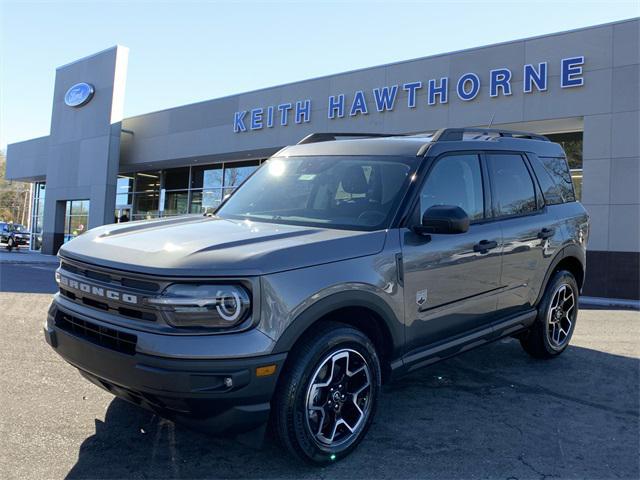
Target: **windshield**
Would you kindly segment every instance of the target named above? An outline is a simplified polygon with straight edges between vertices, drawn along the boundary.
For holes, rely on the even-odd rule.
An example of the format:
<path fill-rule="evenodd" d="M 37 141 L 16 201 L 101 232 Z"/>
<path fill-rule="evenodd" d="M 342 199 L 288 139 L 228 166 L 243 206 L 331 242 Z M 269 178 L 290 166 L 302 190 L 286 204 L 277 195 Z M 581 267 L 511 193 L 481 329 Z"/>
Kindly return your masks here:
<path fill-rule="evenodd" d="M 278 223 L 362 230 L 373 230 L 387 227 L 398 206 L 417 163 L 417 158 L 403 157 L 326 156 L 322 157 L 275 157 L 270 159 L 245 182 L 216 212 L 219 217 Z"/>

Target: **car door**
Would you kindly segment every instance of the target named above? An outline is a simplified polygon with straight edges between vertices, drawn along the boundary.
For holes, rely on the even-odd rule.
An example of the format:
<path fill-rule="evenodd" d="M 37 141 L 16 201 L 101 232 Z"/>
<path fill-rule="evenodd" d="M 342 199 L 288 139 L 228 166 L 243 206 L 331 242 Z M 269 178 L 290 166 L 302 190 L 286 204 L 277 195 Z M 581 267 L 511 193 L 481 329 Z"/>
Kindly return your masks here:
<path fill-rule="evenodd" d="M 400 231 L 402 250 L 402 265 L 404 282 L 407 352 L 416 351 L 427 345 L 479 328 L 490 322 L 496 307 L 496 291 L 499 287 L 501 238 L 500 228 L 487 220 L 490 200 L 486 175 L 480 155 L 476 153 L 454 153 L 439 157 L 432 164 L 419 194 L 419 198 L 410 217 L 415 225 L 428 207 L 435 205 L 455 205 L 464 209 L 470 219 L 470 228 L 466 233 L 421 235 L 413 231 L 410 225 Z"/>
<path fill-rule="evenodd" d="M 497 307 L 497 316 L 506 316 L 531 309 L 537 297 L 547 270 L 561 242 L 561 225 L 545 205 L 541 192 L 525 155 L 505 152 L 506 153 L 490 153 L 486 155 L 492 194 L 493 214 L 502 231 L 503 245 L 501 284 L 502 288 Z"/>

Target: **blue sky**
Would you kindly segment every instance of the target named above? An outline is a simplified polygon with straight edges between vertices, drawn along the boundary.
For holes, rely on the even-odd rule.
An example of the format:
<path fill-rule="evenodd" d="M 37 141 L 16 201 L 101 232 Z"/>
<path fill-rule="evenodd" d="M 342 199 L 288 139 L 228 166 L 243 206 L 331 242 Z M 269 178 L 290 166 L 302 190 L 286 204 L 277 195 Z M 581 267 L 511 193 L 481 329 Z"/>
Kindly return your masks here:
<path fill-rule="evenodd" d="M 640 15 L 639 1 L 459 1 L 370 2 L 360 1 L 219 2 L 215 1 L 87 1 L 83 2 L 0 0 L 0 150 L 10 143 L 48 134 L 55 70 L 59 66 L 117 44 L 130 47 L 125 110 L 125 117 L 280 84 L 349 70 L 634 17 Z"/>

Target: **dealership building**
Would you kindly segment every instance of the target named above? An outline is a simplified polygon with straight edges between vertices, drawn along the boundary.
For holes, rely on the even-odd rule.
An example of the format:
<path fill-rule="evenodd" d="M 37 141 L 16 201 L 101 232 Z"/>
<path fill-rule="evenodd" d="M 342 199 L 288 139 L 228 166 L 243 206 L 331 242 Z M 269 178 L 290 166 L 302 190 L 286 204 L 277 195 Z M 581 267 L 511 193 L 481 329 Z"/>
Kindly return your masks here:
<path fill-rule="evenodd" d="M 131 117 L 123 118 L 128 49 L 118 46 L 60 67 L 56 71 L 50 135 L 7 146 L 7 179 L 32 182 L 32 202 L 30 218 L 31 247 L 53 255 L 62 243 L 92 227 L 122 221 L 211 211 L 268 156 L 314 132 L 419 133 L 446 127 L 492 126 L 541 133 L 565 146 L 577 194 L 591 216 L 592 225 L 588 248 L 588 269 L 585 293 L 591 296 L 630 299 L 640 299 L 640 181 L 639 18 L 630 20 L 384 65 L 278 86 Z"/>

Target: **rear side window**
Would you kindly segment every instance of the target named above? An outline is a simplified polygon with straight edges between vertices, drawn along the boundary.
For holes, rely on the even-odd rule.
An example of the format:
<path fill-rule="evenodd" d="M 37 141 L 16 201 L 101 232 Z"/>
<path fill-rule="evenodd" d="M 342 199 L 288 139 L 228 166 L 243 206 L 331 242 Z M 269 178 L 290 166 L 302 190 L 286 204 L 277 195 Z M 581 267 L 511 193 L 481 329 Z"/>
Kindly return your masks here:
<path fill-rule="evenodd" d="M 534 183 L 521 155 L 511 154 L 489 154 L 488 158 L 489 170 L 492 184 L 495 215 L 499 217 L 523 215 L 535 212 L 537 208 Z"/>
<path fill-rule="evenodd" d="M 565 158 L 553 157 L 538 157 L 538 159 L 532 158 L 531 162 L 535 173 L 539 181 L 547 205 L 551 205 L 576 201 L 576 198 L 568 164 Z"/>

